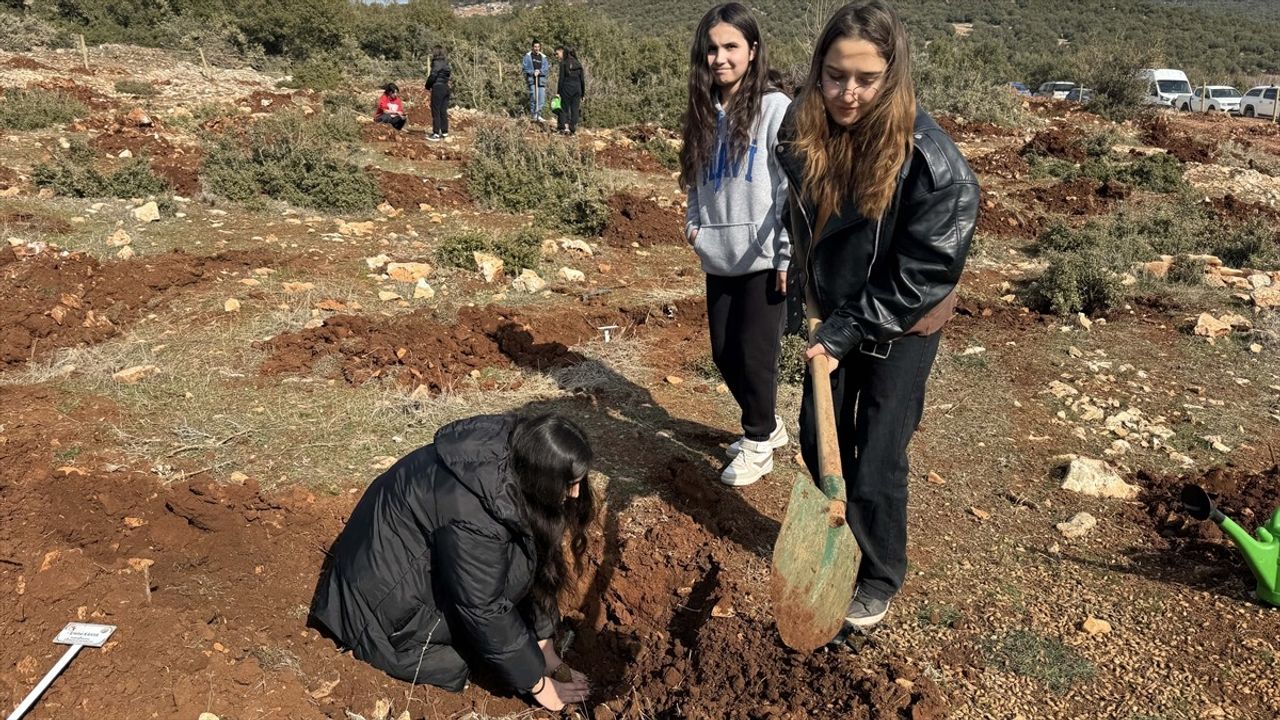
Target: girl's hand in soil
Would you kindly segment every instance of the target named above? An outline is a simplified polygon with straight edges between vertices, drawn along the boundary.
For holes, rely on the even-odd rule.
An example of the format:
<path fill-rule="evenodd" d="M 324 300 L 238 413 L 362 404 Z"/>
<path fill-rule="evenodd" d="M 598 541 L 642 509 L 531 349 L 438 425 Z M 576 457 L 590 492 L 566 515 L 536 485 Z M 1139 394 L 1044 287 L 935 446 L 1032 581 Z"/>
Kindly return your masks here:
<path fill-rule="evenodd" d="M 562 683 L 550 677 L 545 677 L 534 688 L 534 699 L 543 707 L 554 712 L 558 712 L 568 704 L 581 702 L 587 699 L 589 692 L 586 682 L 576 680 L 569 682 Z"/>
<path fill-rule="evenodd" d="M 823 356 L 827 358 L 828 367 L 830 372 L 834 372 L 838 366 L 840 360 L 829 354 L 825 346 L 819 343 L 814 345 L 807 350 L 806 355 L 806 359 L 812 359 L 819 356 Z"/>
<path fill-rule="evenodd" d="M 564 663 L 555 651 L 554 644 L 551 639 L 545 639 L 538 642 L 539 647 L 543 654 L 546 668 L 549 674 L 554 674 L 554 677 L 564 679 L 564 676 L 555 672 Z M 588 678 L 584 674 L 565 665 L 565 669 L 569 671 L 571 679 L 575 682 L 588 683 Z"/>

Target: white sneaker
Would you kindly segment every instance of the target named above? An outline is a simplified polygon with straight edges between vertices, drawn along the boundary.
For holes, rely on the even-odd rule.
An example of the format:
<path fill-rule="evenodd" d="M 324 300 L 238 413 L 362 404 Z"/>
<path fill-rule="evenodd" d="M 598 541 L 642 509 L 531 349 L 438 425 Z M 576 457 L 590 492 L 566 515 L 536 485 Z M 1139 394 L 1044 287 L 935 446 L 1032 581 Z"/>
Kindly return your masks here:
<path fill-rule="evenodd" d="M 773 432 L 765 442 L 770 446 L 772 451 L 785 446 L 789 443 L 789 438 L 787 434 L 781 417 L 775 415 L 775 428 Z M 731 444 L 726 449 L 726 455 L 731 458 L 735 457 L 739 454 L 742 442 L 744 442 L 745 438 L 741 438 Z"/>
<path fill-rule="evenodd" d="M 723 471 L 721 475 L 721 482 L 726 485 L 736 487 L 744 487 L 754 483 L 773 470 L 773 449 L 767 441 L 761 442 L 742 440 L 740 447 L 740 451 Z"/>

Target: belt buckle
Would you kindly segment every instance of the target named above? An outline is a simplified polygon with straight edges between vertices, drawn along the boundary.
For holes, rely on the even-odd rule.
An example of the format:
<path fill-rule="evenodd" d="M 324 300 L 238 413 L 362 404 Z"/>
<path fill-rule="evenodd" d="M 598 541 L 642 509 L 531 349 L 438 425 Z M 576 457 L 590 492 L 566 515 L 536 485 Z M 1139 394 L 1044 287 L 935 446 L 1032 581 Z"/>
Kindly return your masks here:
<path fill-rule="evenodd" d="M 892 342 L 880 343 L 875 343 L 868 341 L 864 341 L 861 345 L 859 349 L 861 353 L 880 359 L 887 359 L 892 349 Z"/>

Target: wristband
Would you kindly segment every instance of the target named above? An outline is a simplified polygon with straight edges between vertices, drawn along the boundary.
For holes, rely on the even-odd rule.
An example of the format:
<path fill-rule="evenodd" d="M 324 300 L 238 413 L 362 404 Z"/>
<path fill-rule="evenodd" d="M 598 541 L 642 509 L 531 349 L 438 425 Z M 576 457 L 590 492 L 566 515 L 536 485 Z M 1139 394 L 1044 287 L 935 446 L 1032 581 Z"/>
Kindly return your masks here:
<path fill-rule="evenodd" d="M 546 676 L 543 676 L 538 684 L 529 690 L 532 695 L 536 695 L 541 692 L 545 688 L 546 680 L 547 680 Z"/>

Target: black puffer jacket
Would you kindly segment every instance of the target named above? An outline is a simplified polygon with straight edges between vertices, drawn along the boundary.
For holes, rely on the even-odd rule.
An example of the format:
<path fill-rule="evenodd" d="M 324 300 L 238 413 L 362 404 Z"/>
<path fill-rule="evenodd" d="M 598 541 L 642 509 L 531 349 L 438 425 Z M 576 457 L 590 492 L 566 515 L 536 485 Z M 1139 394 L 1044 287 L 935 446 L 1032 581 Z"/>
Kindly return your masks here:
<path fill-rule="evenodd" d="M 585 92 L 585 72 L 581 63 L 575 58 L 566 58 L 560 65 L 557 87 L 558 93 L 563 97 L 583 97 Z"/>
<path fill-rule="evenodd" d="M 447 58 L 443 57 L 432 57 L 430 71 L 425 83 L 425 88 L 430 92 L 446 92 L 450 91 L 451 67 Z"/>
<path fill-rule="evenodd" d="M 799 286 L 812 279 L 823 322 L 816 336 L 832 355 L 840 359 L 855 348 L 870 349 L 901 337 L 953 290 L 960 279 L 978 219 L 980 200 L 976 178 L 956 145 L 925 111 L 918 111 L 913 132 L 913 152 L 900 173 L 898 188 L 881 221 L 865 219 L 851 199 L 826 223 L 815 245 L 812 226 L 818 221 L 816 205 L 802 193 L 805 159 L 794 146 L 794 105 L 780 127 L 776 155 L 789 180 L 788 229 L 792 241 L 806 253 L 805 269 L 796 281 Z"/>
<path fill-rule="evenodd" d="M 515 419 L 504 416 L 482 416 L 453 423 L 438 430 L 434 442 L 409 454 L 370 484 L 333 548 L 331 568 L 313 600 L 312 615 L 360 659 L 398 678 L 460 689 L 468 671 L 455 649 L 490 663 L 513 688 L 528 689 L 543 676 L 545 663 L 536 641 L 553 633 L 555 620 L 539 612 L 527 595 L 536 562 L 533 541 L 522 513 L 523 500 L 508 467 L 508 443 Z"/>

